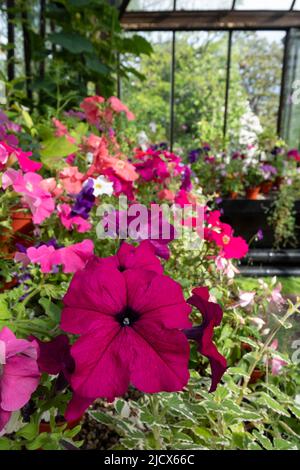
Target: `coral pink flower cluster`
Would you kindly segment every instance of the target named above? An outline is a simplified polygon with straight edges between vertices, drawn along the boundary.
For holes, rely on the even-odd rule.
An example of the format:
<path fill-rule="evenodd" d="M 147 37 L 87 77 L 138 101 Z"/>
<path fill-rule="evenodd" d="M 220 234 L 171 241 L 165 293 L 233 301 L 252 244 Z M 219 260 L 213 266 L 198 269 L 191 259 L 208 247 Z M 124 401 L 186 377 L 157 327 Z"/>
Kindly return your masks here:
<path fill-rule="evenodd" d="M 101 124 L 107 124 L 111 125 L 113 121 L 116 114 L 119 114 L 124 112 L 128 120 L 134 120 L 135 118 L 134 114 L 128 109 L 126 105 L 121 102 L 117 97 L 112 96 L 106 101 L 103 97 L 99 96 L 92 96 L 84 99 L 80 106 L 85 113 L 87 121 L 91 124 L 97 126 Z"/>
<path fill-rule="evenodd" d="M 17 339 L 13 333 L 9 328 L 5 327 L 0 331 L 0 433 L 8 422 L 13 412 L 19 410 L 29 401 L 32 394 L 39 385 L 40 374 L 37 362 L 38 354 L 38 346 L 35 341 L 31 342 L 21 339 Z"/>

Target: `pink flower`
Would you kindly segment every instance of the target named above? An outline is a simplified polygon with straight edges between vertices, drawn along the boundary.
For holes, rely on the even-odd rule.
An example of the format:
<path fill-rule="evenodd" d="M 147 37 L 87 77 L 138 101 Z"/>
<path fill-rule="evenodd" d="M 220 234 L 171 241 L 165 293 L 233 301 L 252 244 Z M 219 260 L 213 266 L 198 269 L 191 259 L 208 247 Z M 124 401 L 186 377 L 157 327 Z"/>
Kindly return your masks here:
<path fill-rule="evenodd" d="M 10 156 L 17 158 L 20 168 L 25 172 L 36 172 L 42 167 L 41 163 L 30 160 L 29 157 L 32 156 L 32 152 L 25 152 L 18 148 L 14 148 L 10 146 L 3 141 L 0 144 L 0 170 L 4 168 Z"/>
<path fill-rule="evenodd" d="M 99 105 L 103 103 L 105 101 L 103 97 L 99 96 L 92 96 L 84 99 L 82 103 L 80 104 L 80 108 L 85 112 L 86 118 L 89 123 L 93 125 L 95 125 L 99 124 L 99 121 L 101 117 L 102 113 Z"/>
<path fill-rule="evenodd" d="M 189 317 L 190 309 L 183 297 L 181 286 L 168 277 L 154 272 L 140 269 L 128 269 L 123 272 L 92 263 L 74 276 L 64 300 L 64 308 L 62 314 L 61 329 L 80 336 L 70 350 L 75 362 L 75 371 L 71 379 L 72 388 L 79 396 L 89 399 L 100 397 L 111 399 L 124 394 L 130 384 L 146 393 L 182 390 L 189 378 L 188 366 L 189 354 L 189 345 L 184 333 L 179 330 L 190 327 Z"/>
<path fill-rule="evenodd" d="M 26 253 L 28 258 L 31 263 L 38 264 L 41 266 L 41 271 L 44 273 L 48 273 L 52 271 L 53 265 L 52 256 L 54 252 L 55 254 L 55 248 L 52 246 L 43 245 L 37 248 L 33 247 L 28 248 Z"/>
<path fill-rule="evenodd" d="M 156 272 L 159 274 L 163 274 L 163 268 L 159 260 L 155 255 L 155 249 L 149 240 L 143 241 L 136 247 L 125 242 L 123 242 L 116 255 L 105 258 L 101 258 L 95 257 L 90 260 L 88 267 L 92 262 L 104 268 L 112 268 L 117 269 L 122 272 L 128 269 L 143 269 Z"/>
<path fill-rule="evenodd" d="M 84 178 L 84 175 L 80 172 L 76 166 L 74 167 L 70 166 L 65 168 L 61 171 L 59 175 L 61 182 L 62 185 L 66 192 L 70 193 L 71 194 L 77 194 L 81 191 L 82 187 L 82 183 Z"/>
<path fill-rule="evenodd" d="M 71 215 L 72 211 L 71 207 L 67 204 L 62 204 L 57 206 L 58 213 L 62 224 L 69 230 L 71 230 L 75 229 L 80 233 L 84 233 L 90 230 L 91 230 L 92 226 L 89 222 L 82 217 L 75 215 L 73 216 Z"/>
<path fill-rule="evenodd" d="M 108 99 L 108 102 L 113 110 L 114 111 L 117 113 L 125 112 L 123 113 L 125 113 L 128 120 L 130 121 L 135 119 L 135 115 L 131 112 L 130 111 L 127 106 L 120 101 L 117 97 L 113 96 Z"/>
<path fill-rule="evenodd" d="M 68 141 L 73 144 L 76 143 L 76 139 L 70 135 L 68 130 L 66 126 L 56 118 L 53 118 L 52 121 L 54 125 L 56 128 L 55 136 L 57 137 L 61 137 L 65 136 Z"/>
<path fill-rule="evenodd" d="M 0 331 L 0 432 L 8 422 L 13 411 L 19 410 L 29 401 L 32 394 L 36 389 L 39 383 L 40 376 L 37 362 L 38 352 L 38 347 L 35 342 L 31 342 L 21 339 L 17 339 L 13 333 L 9 328 L 5 327 Z"/>
<path fill-rule="evenodd" d="M 241 237 L 233 237 L 233 230 L 230 225 L 223 223 L 219 223 L 219 231 L 213 230 L 209 231 L 208 238 L 216 243 L 221 249 L 221 256 L 228 259 L 239 259 L 244 257 L 247 253 L 249 248 L 245 240 Z"/>
<path fill-rule="evenodd" d="M 48 192 L 49 193 L 54 197 L 58 197 L 63 193 L 63 189 L 58 185 L 55 179 L 56 178 L 51 177 L 41 181 L 40 185 L 43 190 Z"/>
<path fill-rule="evenodd" d="M 288 365 L 288 362 L 284 360 L 279 356 L 275 355 L 273 355 L 272 358 L 269 359 L 269 364 L 271 367 L 271 372 L 273 376 L 279 375 L 279 374 L 281 370 L 284 366 Z M 278 341 L 277 339 L 273 339 L 275 340 L 271 343 L 270 348 L 275 351 L 278 349 Z"/>
<path fill-rule="evenodd" d="M 173 202 L 175 198 L 175 194 L 171 190 L 167 189 L 163 189 L 165 190 L 162 190 L 158 193 L 158 197 L 160 200 L 164 200 L 168 201 Z"/>
<path fill-rule="evenodd" d="M 216 269 L 224 273 L 229 279 L 233 279 L 235 275 L 239 273 L 239 271 L 237 267 L 230 261 L 232 260 L 227 259 L 220 255 L 218 255 L 215 259 Z"/>
<path fill-rule="evenodd" d="M 11 185 L 12 185 L 15 192 L 22 194 L 23 200 L 29 207 L 33 215 L 33 222 L 36 224 L 40 224 L 53 213 L 55 206 L 54 201 L 50 193 L 44 190 L 41 185 L 43 180 L 41 176 L 35 173 L 29 172 L 23 175 L 21 171 L 10 169 L 4 173 L 2 180 L 2 185 L 4 189 Z"/>
<path fill-rule="evenodd" d="M 192 297 L 187 301 L 193 306 L 197 308 L 201 313 L 203 317 L 203 321 L 201 325 L 185 331 L 188 338 L 197 342 L 198 346 L 198 351 L 209 359 L 212 373 L 212 381 L 210 390 L 211 392 L 215 390 L 223 375 L 227 367 L 226 359 L 218 352 L 217 348 L 213 342 L 214 327 L 219 326 L 222 320 L 223 314 L 221 307 L 217 304 L 209 301 L 209 290 L 205 287 L 199 287 L 192 290 Z"/>
<path fill-rule="evenodd" d="M 52 272 L 54 267 L 62 264 L 64 273 L 73 273 L 84 268 L 89 259 L 93 256 L 94 245 L 91 240 L 87 239 L 79 243 L 57 249 L 52 246 L 43 245 L 37 248 L 35 247 L 31 247 L 27 249 L 26 258 L 23 254 L 21 258 L 17 252 L 15 259 L 17 261 L 22 261 L 25 265 L 30 262 L 40 264 L 42 273 L 47 273 Z"/>
<path fill-rule="evenodd" d="M 239 294 L 239 300 L 231 307 L 234 308 L 239 306 L 243 308 L 244 308 L 254 303 L 254 299 L 256 294 L 255 292 L 251 292 L 241 291 Z"/>
<path fill-rule="evenodd" d="M 300 161 L 300 154 L 298 150 L 299 149 L 291 149 L 288 153 L 288 155 L 287 153 L 288 158 L 292 159 L 296 161 Z"/>

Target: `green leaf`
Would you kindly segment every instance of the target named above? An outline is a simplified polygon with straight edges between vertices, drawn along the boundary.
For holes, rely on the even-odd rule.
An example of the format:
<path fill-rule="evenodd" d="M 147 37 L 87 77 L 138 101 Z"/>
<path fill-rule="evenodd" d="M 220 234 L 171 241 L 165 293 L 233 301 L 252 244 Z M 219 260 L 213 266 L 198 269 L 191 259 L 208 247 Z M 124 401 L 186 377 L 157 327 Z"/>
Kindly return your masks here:
<path fill-rule="evenodd" d="M 60 321 L 61 313 L 61 308 L 59 307 L 55 304 L 48 298 L 41 298 L 40 300 L 39 298 L 39 303 L 44 309 L 47 316 L 48 316 L 57 323 L 61 322 Z"/>
<path fill-rule="evenodd" d="M 265 393 L 263 391 L 257 401 L 260 404 L 264 405 L 271 410 L 276 413 L 283 416 L 290 417 L 290 415 L 288 411 L 280 404 L 274 399 Z"/>
<path fill-rule="evenodd" d="M 0 319 L 2 320 L 6 320 L 11 318 L 11 314 L 8 308 L 7 301 L 5 300 L 3 295 L 0 295 Z"/>
<path fill-rule="evenodd" d="M 93 44 L 86 38 L 77 33 L 73 32 L 61 32 L 59 33 L 53 33 L 48 35 L 48 40 L 53 43 L 62 47 L 70 52 L 74 54 L 78 54 L 86 52 L 87 53 L 93 53 L 94 49 Z"/>
<path fill-rule="evenodd" d="M 256 430 L 255 431 L 254 429 L 253 434 L 256 438 L 259 443 L 267 450 L 273 450 L 273 446 L 272 443 L 267 437 L 260 433 Z"/>
<path fill-rule="evenodd" d="M 101 63 L 97 57 L 93 56 L 86 56 L 86 65 L 89 70 L 98 74 L 105 75 L 109 72 L 109 68 L 105 65 Z"/>
<path fill-rule="evenodd" d="M 74 143 L 69 142 L 65 136 L 60 137 L 52 137 L 51 139 L 47 140 L 42 143 L 42 149 L 40 152 L 41 156 L 41 160 L 44 164 L 44 165 L 50 169 L 59 168 L 64 166 L 64 161 L 63 163 L 62 158 L 66 157 L 71 154 L 77 152 L 78 148 Z"/>

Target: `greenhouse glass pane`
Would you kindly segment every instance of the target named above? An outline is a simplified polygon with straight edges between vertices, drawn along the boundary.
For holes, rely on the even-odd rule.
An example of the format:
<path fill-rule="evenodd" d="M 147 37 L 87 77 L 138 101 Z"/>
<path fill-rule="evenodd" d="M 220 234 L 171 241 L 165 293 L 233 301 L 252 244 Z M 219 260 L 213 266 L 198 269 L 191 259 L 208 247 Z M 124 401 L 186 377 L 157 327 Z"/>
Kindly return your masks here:
<path fill-rule="evenodd" d="M 222 145 L 223 135 L 225 94 L 226 86 L 226 72 L 228 41 L 228 32 L 176 32 L 175 104 L 175 114 L 174 139 L 175 149 L 181 148 L 185 151 L 198 148 L 201 142 L 208 142 Z"/>
<path fill-rule="evenodd" d="M 235 145 L 241 144 L 250 145 L 256 143 L 259 135 L 264 131 L 275 138 L 277 131 L 277 127 L 281 88 L 285 31 L 242 31 L 244 32 L 233 32 L 232 59 L 229 100 L 228 125 L 228 140 Z"/>
<path fill-rule="evenodd" d="M 294 10 L 300 10 L 300 0 L 296 0 L 295 7 L 294 5 Z"/>
<path fill-rule="evenodd" d="M 126 10 L 129 11 L 168 11 L 173 10 L 173 0 L 131 0 Z"/>
<path fill-rule="evenodd" d="M 237 0 L 236 3 L 235 9 L 240 10 L 289 10 L 292 4 L 292 0 Z"/>
<path fill-rule="evenodd" d="M 121 98 L 128 107 L 133 111 L 136 116 L 136 120 L 127 124 L 132 127 L 134 137 L 137 133 L 143 141 L 147 137 L 150 142 L 169 142 L 170 123 L 171 67 L 172 32 L 146 32 L 141 33 L 152 45 L 154 52 L 150 57 L 144 56 L 135 59 L 130 62 L 126 60 L 126 57 L 121 57 L 121 64 L 125 64 L 131 67 L 144 76 L 144 81 L 130 73 L 129 79 L 122 79 L 121 86 Z"/>
<path fill-rule="evenodd" d="M 6 20 L 4 12 L 0 11 L 0 73 L 4 75 L 6 75 L 6 54 L 5 47 L 7 43 L 7 35 Z M 4 81 L 2 81 L 0 76 L 0 106 L 5 103 L 6 100 L 5 85 Z"/>
<path fill-rule="evenodd" d="M 284 95 L 284 103 L 282 128 L 283 132 L 283 136 L 291 148 L 296 148 L 300 149 L 300 34 L 299 30 L 291 30 L 290 37 L 288 43 L 288 51 L 286 75 Z"/>
<path fill-rule="evenodd" d="M 233 0 L 177 0 L 176 3 L 176 9 L 179 10 L 226 10 L 231 9 L 233 4 Z"/>

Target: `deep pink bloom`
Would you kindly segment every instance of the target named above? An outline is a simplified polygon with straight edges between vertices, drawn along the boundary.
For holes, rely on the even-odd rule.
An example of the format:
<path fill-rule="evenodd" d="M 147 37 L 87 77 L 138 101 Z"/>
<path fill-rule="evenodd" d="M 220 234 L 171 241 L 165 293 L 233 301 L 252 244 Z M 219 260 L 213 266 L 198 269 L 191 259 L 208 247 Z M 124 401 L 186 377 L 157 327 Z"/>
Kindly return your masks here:
<path fill-rule="evenodd" d="M 91 230 L 92 226 L 89 222 L 82 217 L 77 215 L 72 215 L 72 208 L 67 204 L 62 204 L 57 206 L 58 213 L 62 224 L 65 225 L 63 226 L 69 230 L 77 229 L 76 230 L 80 233 L 84 233 L 90 230 Z"/>
<path fill-rule="evenodd" d="M 228 224 L 220 223 L 220 231 L 211 231 L 211 238 L 221 249 L 221 253 L 224 258 L 231 259 L 238 259 L 242 258 L 247 254 L 248 250 L 248 245 L 245 240 L 241 237 L 233 237 L 233 229 Z"/>
<path fill-rule="evenodd" d="M 188 366 L 189 354 L 189 347 L 187 339 L 181 330 L 190 326 L 189 316 L 190 308 L 185 302 L 180 285 L 168 277 L 151 271 L 136 269 L 128 269 L 123 272 L 92 263 L 74 276 L 64 300 L 65 307 L 62 313 L 61 329 L 81 336 L 72 347 L 71 352 L 76 364 L 75 372 L 72 376 L 71 383 L 73 390 L 81 397 L 92 399 L 103 397 L 110 399 L 125 394 L 130 383 L 145 393 L 182 390 L 189 378 Z"/>
<path fill-rule="evenodd" d="M 213 392 L 216 388 L 227 368 L 227 363 L 225 358 L 218 352 L 217 348 L 213 342 L 214 327 L 219 326 L 222 320 L 223 314 L 221 307 L 217 304 L 209 301 L 209 290 L 205 287 L 201 287 L 193 289 L 191 298 L 187 301 L 202 313 L 203 321 L 201 325 L 185 331 L 188 338 L 197 342 L 198 346 L 198 351 L 203 355 L 209 359 L 212 373 L 212 381 L 210 391 Z"/>
<path fill-rule="evenodd" d="M 68 337 L 62 334 L 49 341 L 45 342 L 33 337 L 37 342 L 39 346 L 39 351 L 38 364 L 40 371 L 52 375 L 59 375 L 61 372 L 68 381 L 74 370 L 75 366 L 74 361 L 71 355 L 70 350 L 70 346 Z"/>
<path fill-rule="evenodd" d="M 125 242 L 123 242 L 116 255 L 105 258 L 101 258 L 95 257 L 90 260 L 89 263 L 95 263 L 104 268 L 115 268 L 122 272 L 128 269 L 143 269 L 153 271 L 159 274 L 163 274 L 163 268 L 159 260 L 155 255 L 155 250 L 152 244 L 147 240 L 143 241 L 136 247 Z"/>
<path fill-rule="evenodd" d="M 18 161 L 20 168 L 25 172 L 35 172 L 39 170 L 42 166 L 42 164 L 38 162 L 33 161 L 28 157 L 32 156 L 32 152 L 25 152 L 19 148 L 14 148 L 2 141 L 0 144 L 0 169 L 4 169 L 6 163 L 7 163 L 9 156 L 14 156 Z"/>
<path fill-rule="evenodd" d="M 292 149 L 288 152 L 287 156 L 291 159 L 292 159 L 296 161 L 300 161 L 300 151 L 299 153 L 298 149 Z"/>
<path fill-rule="evenodd" d="M 36 389 L 39 383 L 40 376 L 37 362 L 38 352 L 38 347 L 36 343 L 21 339 L 17 339 L 12 331 L 5 326 L 0 332 L 0 431 L 3 429 L 9 420 L 12 412 L 19 410 L 29 401 L 32 394 Z"/>

